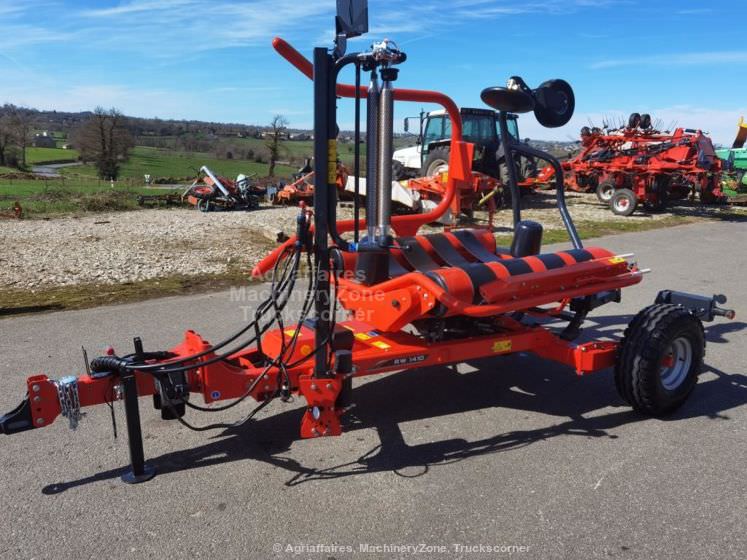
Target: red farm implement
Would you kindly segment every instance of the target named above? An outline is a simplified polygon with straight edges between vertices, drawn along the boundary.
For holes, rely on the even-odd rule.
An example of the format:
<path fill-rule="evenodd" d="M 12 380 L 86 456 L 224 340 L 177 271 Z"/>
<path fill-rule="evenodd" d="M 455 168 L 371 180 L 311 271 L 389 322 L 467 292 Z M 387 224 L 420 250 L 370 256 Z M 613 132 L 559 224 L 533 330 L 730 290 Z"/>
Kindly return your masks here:
<path fill-rule="evenodd" d="M 581 131 L 582 150 L 576 157 L 564 163 L 563 167 L 567 173 L 566 185 L 573 190 L 596 193 L 601 202 L 608 203 L 615 214 L 631 215 L 640 204 L 653 211 L 664 209 L 669 201 L 697 196 L 702 203 L 719 203 L 725 200 L 720 188 L 722 167 L 710 139 L 700 131 L 679 128 L 670 134 L 652 129 L 650 116 L 633 113 L 627 127 L 614 130 L 584 127 Z"/>
<path fill-rule="evenodd" d="M 202 212 L 208 212 L 220 210 L 252 210 L 259 207 L 260 199 L 265 193 L 266 189 L 256 184 L 246 177 L 240 177 L 235 181 L 215 175 L 209 168 L 203 166 L 197 179 L 188 188 L 181 197 Z"/>
<path fill-rule="evenodd" d="M 11 209 L 0 209 L 0 219 L 23 219 L 23 210 L 19 202 L 16 201 Z"/>
<path fill-rule="evenodd" d="M 338 35 L 334 50 L 314 49 L 315 170 L 314 211 L 300 208 L 294 236 L 256 265 L 255 276 L 273 272 L 269 299 L 259 304 L 253 319 L 227 339 L 213 344 L 189 330 L 181 343 L 165 351 L 147 351 L 138 337 L 132 353 L 94 358 L 86 375 L 53 380 L 42 374 L 27 378 L 27 396 L 15 410 L 0 418 L 0 433 L 14 434 L 50 425 L 60 414 L 76 427 L 83 408 L 124 400 L 132 468 L 122 477 L 126 482 L 142 482 L 153 477 L 156 465 L 145 464 L 138 397 L 148 395 L 162 415 L 196 430 L 227 427 L 223 424 L 196 427 L 184 418 L 186 409 L 205 411 L 225 410 L 252 397 L 260 404 L 234 427 L 250 420 L 258 409 L 298 394 L 307 401 L 300 420 L 300 436 L 306 438 L 341 435 L 343 417 L 355 396 L 354 378 L 528 351 L 584 375 L 612 367 L 620 396 L 642 414 L 665 415 L 680 406 L 691 393 L 702 365 L 705 343 L 701 321 L 734 314 L 719 307 L 725 298 L 700 296 L 665 290 L 633 319 L 622 339 L 575 342 L 589 312 L 621 299 L 621 289 L 639 283 L 645 273 L 628 254 L 618 254 L 599 247 L 583 247 L 565 204 L 562 168 L 552 156 L 510 140 L 503 145 L 510 168 L 516 153 L 548 160 L 556 170 L 557 206 L 573 247 L 565 251 L 542 252 L 542 225 L 521 219 L 520 207 L 514 204 L 514 238 L 510 247 L 499 247 L 488 230 L 456 229 L 422 236 L 418 228 L 439 219 L 450 208 L 456 193 L 472 184 L 472 146 L 463 139 L 459 111 L 452 100 L 439 92 L 394 88 L 397 67 L 406 57 L 390 40 L 375 44 L 369 52 L 345 54 L 345 39 L 367 31 L 367 22 L 350 16 L 366 12 L 363 1 L 353 0 L 337 15 Z M 393 102 L 440 103 L 452 119 L 449 171 L 442 200 L 429 213 L 392 216 L 390 204 Z M 337 220 L 336 110 L 338 97 L 353 98 L 357 116 L 364 97 L 370 124 L 375 116 L 378 127 L 367 127 L 367 161 L 375 162 L 380 173 L 366 184 L 367 220 Z M 507 113 L 534 113 L 541 124 L 559 126 L 570 120 L 573 111 L 567 89 L 547 85 L 531 91 L 511 79 L 508 87 L 490 87 L 481 92 L 483 101 L 498 112 L 504 126 Z M 362 71 L 381 77 L 363 88 L 337 83 L 340 69 L 352 66 L 359 84 Z M 295 325 L 281 320 L 295 291 L 303 294 Z M 296 279 L 303 263 L 310 269 L 309 282 L 303 291 Z M 190 396 L 198 393 L 207 404 L 231 399 L 228 405 L 207 407 L 191 402 Z M 292 49 L 288 44 L 276 38 L 275 48 Z M 338 304 L 347 312 L 347 320 L 339 320 Z M 511 180 L 514 201 L 518 200 L 518 184 Z M 312 64 L 293 51 L 304 65 Z"/>

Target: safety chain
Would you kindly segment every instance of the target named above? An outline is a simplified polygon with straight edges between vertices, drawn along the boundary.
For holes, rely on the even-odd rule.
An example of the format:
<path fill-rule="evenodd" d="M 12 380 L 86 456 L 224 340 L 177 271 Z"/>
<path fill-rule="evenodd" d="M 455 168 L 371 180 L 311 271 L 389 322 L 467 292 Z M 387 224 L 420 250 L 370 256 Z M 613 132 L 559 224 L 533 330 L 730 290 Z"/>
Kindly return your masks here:
<path fill-rule="evenodd" d="M 54 382 L 57 388 L 58 395 L 61 411 L 61 415 L 68 418 L 71 430 L 76 429 L 82 416 L 79 398 L 78 383 L 76 376 L 68 376 Z"/>

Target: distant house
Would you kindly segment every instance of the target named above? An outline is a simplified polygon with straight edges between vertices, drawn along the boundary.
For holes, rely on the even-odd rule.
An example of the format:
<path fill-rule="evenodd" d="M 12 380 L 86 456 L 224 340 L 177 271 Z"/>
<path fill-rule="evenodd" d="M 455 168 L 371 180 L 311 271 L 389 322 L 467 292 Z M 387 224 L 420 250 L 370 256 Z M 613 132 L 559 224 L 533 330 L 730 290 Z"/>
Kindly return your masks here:
<path fill-rule="evenodd" d="M 46 131 L 40 134 L 36 134 L 32 142 L 32 146 L 39 148 L 56 148 L 56 142 L 55 138 L 51 136 Z"/>
<path fill-rule="evenodd" d="M 295 133 L 290 135 L 289 139 L 295 141 L 307 141 L 312 139 L 312 135 L 308 133 L 302 132 L 300 133 Z"/>

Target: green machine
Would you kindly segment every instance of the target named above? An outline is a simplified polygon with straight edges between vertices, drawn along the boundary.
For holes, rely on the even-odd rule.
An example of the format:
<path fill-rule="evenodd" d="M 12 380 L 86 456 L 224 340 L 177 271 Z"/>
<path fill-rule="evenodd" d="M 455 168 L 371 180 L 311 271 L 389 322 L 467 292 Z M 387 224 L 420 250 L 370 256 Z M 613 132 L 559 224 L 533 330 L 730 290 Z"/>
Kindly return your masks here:
<path fill-rule="evenodd" d="M 738 124 L 738 128 L 736 137 L 731 148 L 724 148 L 716 150 L 717 156 L 724 161 L 724 168 L 728 172 L 725 176 L 727 180 L 724 186 L 725 194 L 730 197 L 747 192 L 747 148 L 744 147 L 747 142 L 747 123 L 742 116 Z"/>

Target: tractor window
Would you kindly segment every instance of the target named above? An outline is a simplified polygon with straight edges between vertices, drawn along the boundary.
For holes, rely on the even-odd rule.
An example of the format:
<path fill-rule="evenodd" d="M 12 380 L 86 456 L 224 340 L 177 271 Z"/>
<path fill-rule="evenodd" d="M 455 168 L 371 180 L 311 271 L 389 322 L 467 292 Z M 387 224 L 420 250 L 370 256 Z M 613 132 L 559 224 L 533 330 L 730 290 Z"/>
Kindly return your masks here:
<path fill-rule="evenodd" d="M 497 138 L 496 133 L 495 121 L 491 116 L 477 115 L 462 115 L 463 129 L 463 136 L 465 141 L 471 142 L 480 145 L 496 142 Z"/>
<path fill-rule="evenodd" d="M 507 119 L 507 127 L 510 135 L 516 140 L 520 140 L 519 136 L 518 123 L 517 119 Z M 500 136 L 500 132 L 498 123 L 496 121 L 496 128 L 499 136 Z"/>
<path fill-rule="evenodd" d="M 433 142 L 444 139 L 444 116 L 435 116 L 428 119 L 425 131 L 423 144 L 426 146 Z M 449 130 L 450 128 L 450 120 L 449 122 Z"/>

